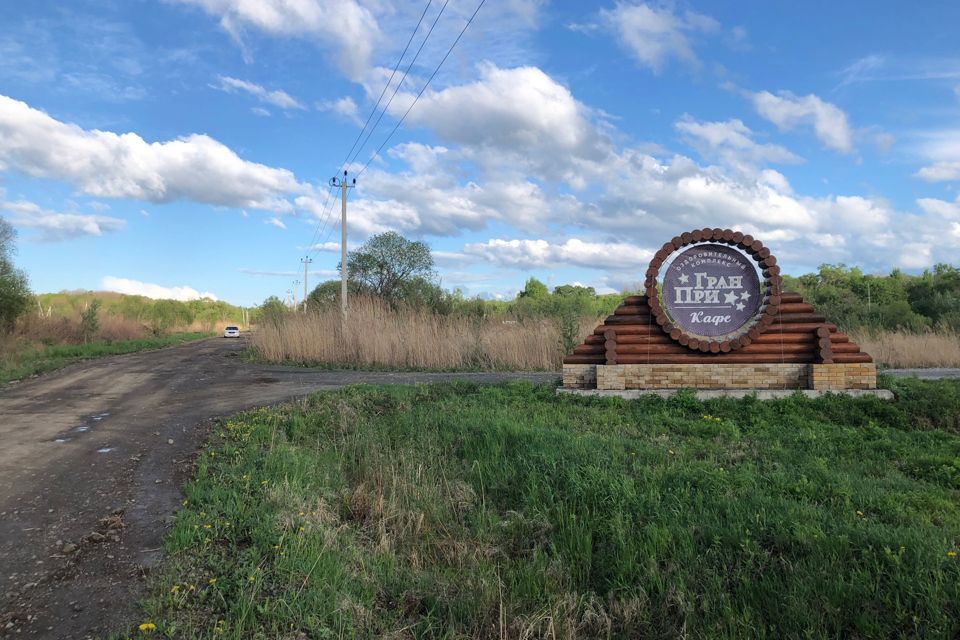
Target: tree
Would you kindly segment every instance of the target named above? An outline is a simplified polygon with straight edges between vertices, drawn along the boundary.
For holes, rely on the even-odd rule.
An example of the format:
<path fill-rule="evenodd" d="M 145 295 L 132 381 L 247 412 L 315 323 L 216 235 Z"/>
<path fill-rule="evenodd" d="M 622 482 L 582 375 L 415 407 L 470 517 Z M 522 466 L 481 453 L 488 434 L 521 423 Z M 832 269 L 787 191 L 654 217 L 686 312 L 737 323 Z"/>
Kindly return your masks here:
<path fill-rule="evenodd" d="M 258 313 L 257 322 L 259 323 L 279 325 L 288 311 L 287 307 L 277 296 L 270 296 L 262 303 L 258 309 Z"/>
<path fill-rule="evenodd" d="M 0 217 L 0 332 L 8 333 L 13 330 L 15 321 L 27 308 L 30 303 L 31 296 L 26 275 L 14 266 L 11 257 L 15 251 L 15 242 L 16 233 L 12 226 L 4 219 Z"/>
<path fill-rule="evenodd" d="M 428 246 L 420 241 L 411 241 L 392 231 L 373 236 L 358 249 L 348 254 L 348 279 L 356 284 L 362 291 L 381 298 L 393 305 L 402 301 L 405 288 L 418 278 L 429 281 L 434 279 L 434 262 Z"/>

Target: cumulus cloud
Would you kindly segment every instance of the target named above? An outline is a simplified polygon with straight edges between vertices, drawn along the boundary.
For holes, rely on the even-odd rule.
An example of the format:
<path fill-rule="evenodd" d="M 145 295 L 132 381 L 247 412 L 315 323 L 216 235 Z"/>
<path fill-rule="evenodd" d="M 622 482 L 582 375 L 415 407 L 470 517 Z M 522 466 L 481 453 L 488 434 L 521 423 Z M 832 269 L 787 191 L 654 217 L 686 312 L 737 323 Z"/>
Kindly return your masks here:
<path fill-rule="evenodd" d="M 101 287 L 105 290 L 130 295 L 139 295 L 154 299 L 165 299 L 185 301 L 204 299 L 219 300 L 216 296 L 209 292 L 201 292 L 189 286 L 179 286 L 169 287 L 130 279 L 107 276 L 101 280 Z"/>
<path fill-rule="evenodd" d="M 266 224 L 277 227 L 277 228 L 285 230 L 287 228 L 284 222 L 279 219 L 280 218 L 274 217 L 270 217 L 264 221 Z"/>
<path fill-rule="evenodd" d="M 777 163 L 796 163 L 803 160 L 780 145 L 758 143 L 753 139 L 754 133 L 739 118 L 721 122 L 706 122 L 698 121 L 689 116 L 685 116 L 674 125 L 685 140 L 707 158 L 716 157 L 728 164 L 735 167 L 751 166 L 768 162 Z"/>
<path fill-rule="evenodd" d="M 680 13 L 668 7 L 657 7 L 642 3 L 619 2 L 611 9 L 600 10 L 598 25 L 590 25 L 587 29 L 599 27 L 614 34 L 620 43 L 640 64 L 649 68 L 655 73 L 660 73 L 669 59 L 676 58 L 688 64 L 699 65 L 699 61 L 693 49 L 690 36 L 697 33 L 711 33 L 719 30 L 720 24 L 711 17 L 691 11 Z"/>
<path fill-rule="evenodd" d="M 148 142 L 136 134 L 84 129 L 76 125 L 59 121 L 23 102 L 0 95 L 0 170 L 15 170 L 33 177 L 58 179 L 70 183 L 86 194 L 99 197 L 130 198 L 157 203 L 185 200 L 230 207 L 248 207 L 283 212 L 291 210 L 286 194 L 312 192 L 311 186 L 298 182 L 292 172 L 244 160 L 223 144 L 205 135 L 195 134 L 164 142 Z"/>
<path fill-rule="evenodd" d="M 929 182 L 937 182 L 960 181 L 960 129 L 931 130 L 919 136 L 919 141 L 915 146 L 915 152 L 928 164 L 920 169 L 914 176 Z"/>
<path fill-rule="evenodd" d="M 611 144 L 609 138 L 591 122 L 592 112 L 573 97 L 569 90 L 538 68 L 527 66 L 503 69 L 491 64 L 480 66 L 480 78 L 474 82 L 449 87 L 440 91 L 425 91 L 406 122 L 427 127 L 449 142 L 461 145 L 464 157 L 486 167 L 511 165 L 516 172 L 527 171 L 545 177 L 583 185 L 577 165 L 599 164 L 609 156 Z M 389 109 L 395 116 L 403 115 L 414 96 L 401 92 Z"/>
<path fill-rule="evenodd" d="M 315 40 L 334 49 L 338 65 L 344 73 L 356 79 L 368 67 L 374 44 L 380 39 L 380 29 L 371 11 L 354 0 L 167 0 L 171 2 L 195 6 L 218 18 L 222 27 L 239 43 L 243 44 L 243 32 L 249 28 L 273 35 L 298 37 Z"/>
<path fill-rule="evenodd" d="M 491 239 L 484 243 L 471 243 L 464 246 L 463 255 L 474 256 L 502 266 L 518 268 L 534 268 L 568 266 L 576 266 L 597 269 L 638 269 L 646 265 L 652 257 L 653 252 L 628 243 L 592 242 L 571 238 L 560 244 L 554 244 L 542 239 Z"/>
<path fill-rule="evenodd" d="M 362 126 L 363 122 L 359 115 L 358 108 L 352 97 L 345 96 L 335 100 L 317 102 L 316 106 L 318 110 L 332 112 L 341 116 L 353 123 Z"/>
<path fill-rule="evenodd" d="M 284 91 L 280 90 L 267 90 L 263 86 L 250 82 L 226 76 L 219 76 L 219 82 L 218 89 L 231 93 L 241 91 L 249 94 L 263 102 L 285 110 L 306 108 L 301 103 Z"/>
<path fill-rule="evenodd" d="M 932 198 L 921 198 L 917 200 L 917 203 L 924 212 L 945 218 L 960 219 L 960 196 L 954 203 L 938 199 Z"/>
<path fill-rule="evenodd" d="M 926 181 L 933 182 L 960 181 L 960 161 L 940 161 L 928 166 L 922 168 L 914 175 Z"/>
<path fill-rule="evenodd" d="M 10 214 L 10 222 L 16 227 L 34 230 L 37 234 L 36 239 L 45 242 L 69 240 L 84 236 L 101 236 L 122 229 L 126 224 L 125 220 L 107 216 L 56 212 L 45 210 L 34 203 L 22 200 L 10 202 L 0 200 L 0 210 Z"/>
<path fill-rule="evenodd" d="M 773 123 L 782 131 L 791 130 L 802 125 L 812 125 L 817 137 L 826 147 L 845 153 L 850 152 L 853 147 L 851 131 L 846 114 L 834 104 L 824 101 L 816 95 L 797 96 L 787 91 L 782 91 L 775 95 L 767 91 L 762 91 L 750 95 L 755 108 L 760 115 Z"/>

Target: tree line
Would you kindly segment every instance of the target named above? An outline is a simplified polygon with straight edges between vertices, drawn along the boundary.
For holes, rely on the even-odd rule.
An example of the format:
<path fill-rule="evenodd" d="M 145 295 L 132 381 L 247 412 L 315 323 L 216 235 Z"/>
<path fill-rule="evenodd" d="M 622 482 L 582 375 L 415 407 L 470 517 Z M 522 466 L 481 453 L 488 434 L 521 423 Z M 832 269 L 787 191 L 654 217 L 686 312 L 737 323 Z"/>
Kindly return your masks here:
<path fill-rule="evenodd" d="M 425 308 L 442 315 L 455 314 L 480 318 L 498 316 L 518 321 L 538 320 L 546 318 L 557 320 L 564 332 L 574 332 L 582 318 L 600 318 L 611 313 L 626 295 L 636 295 L 641 291 L 624 291 L 613 294 L 598 294 L 594 288 L 575 284 L 565 284 L 551 288 L 532 276 L 513 300 L 492 300 L 466 296 L 460 289 L 446 290 L 441 287 L 429 247 L 423 242 L 409 240 L 392 231 L 371 237 L 364 245 L 348 254 L 348 296 L 367 295 L 379 298 L 394 306 Z M 914 332 L 936 330 L 960 332 L 960 270 L 948 264 L 939 264 L 919 275 L 909 275 L 896 268 L 888 275 L 865 274 L 861 269 L 840 264 L 824 264 L 816 273 L 784 277 L 784 289 L 801 293 L 808 302 L 845 330 L 864 329 L 902 330 Z M 340 280 L 329 280 L 318 285 L 308 296 L 307 306 L 339 305 Z M 277 298 L 270 298 L 260 309 L 267 318 L 284 313 L 288 308 Z"/>

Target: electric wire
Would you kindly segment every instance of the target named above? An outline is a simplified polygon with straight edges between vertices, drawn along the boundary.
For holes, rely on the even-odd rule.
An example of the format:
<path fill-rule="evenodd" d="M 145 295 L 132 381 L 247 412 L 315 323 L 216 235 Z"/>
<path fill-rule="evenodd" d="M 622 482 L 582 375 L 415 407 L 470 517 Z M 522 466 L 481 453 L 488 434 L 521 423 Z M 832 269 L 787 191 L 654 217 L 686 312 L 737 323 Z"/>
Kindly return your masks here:
<path fill-rule="evenodd" d="M 347 162 L 370 122 L 373 116 L 377 111 L 383 98 L 393 79 L 415 36 L 418 31 L 427 12 L 433 1 L 429 0 L 428 1 L 418 21 L 392 71 L 391 75 L 380 94 L 376 103 L 371 111 L 368 115 L 361 130 L 355 139 L 350 149 L 346 155 L 337 174 L 341 173 Z"/>
<path fill-rule="evenodd" d="M 366 120 L 361 130 L 358 134 L 336 173 L 338 177 L 342 172 L 350 163 L 350 157 L 367 128 L 371 120 L 378 110 L 383 97 L 390 86 L 414 38 L 418 32 L 420 27 L 427 12 L 432 4 L 432 0 L 428 0 L 413 31 L 411 33 L 407 43 L 399 57 L 388 80 L 385 84 L 377 101 L 373 108 L 368 115 Z M 330 202 L 325 202 L 314 236 L 309 246 L 314 247 L 317 237 L 323 235 L 331 221 L 332 207 L 327 207 Z M 403 76 L 397 85 L 397 89 L 401 86 L 409 71 L 409 66 Z M 433 30 L 432 26 L 430 31 L 427 35 L 420 47 L 420 51 Z M 372 133 L 382 117 L 383 111 L 374 126 L 370 131 Z M 363 145 L 361 145 L 361 149 L 357 150 L 358 154 L 362 149 Z M 443 13 L 443 8 L 438 16 Z M 384 107 L 384 112 L 389 104 Z M 330 194 L 328 194 L 328 201 L 330 198 Z M 395 90 L 393 95 L 397 94 Z M 433 22 L 435 27 L 436 21 Z"/>
<path fill-rule="evenodd" d="M 373 134 L 404 82 L 413 66 L 416 62 L 444 12 L 450 0 L 445 1 L 413 58 L 408 65 L 399 81 L 395 86 L 393 92 L 381 112 L 373 126 L 370 130 L 365 138 L 350 160 L 348 164 L 352 164 L 360 154 Z"/>
<path fill-rule="evenodd" d="M 397 131 L 439 71 L 479 12 L 486 0 L 481 0 L 477 7 L 457 37 L 444 56 L 404 114 L 398 121 L 394 127 L 371 157 L 365 164 L 356 177 L 360 177 L 367 169 L 371 163 L 379 154 L 387 143 Z"/>

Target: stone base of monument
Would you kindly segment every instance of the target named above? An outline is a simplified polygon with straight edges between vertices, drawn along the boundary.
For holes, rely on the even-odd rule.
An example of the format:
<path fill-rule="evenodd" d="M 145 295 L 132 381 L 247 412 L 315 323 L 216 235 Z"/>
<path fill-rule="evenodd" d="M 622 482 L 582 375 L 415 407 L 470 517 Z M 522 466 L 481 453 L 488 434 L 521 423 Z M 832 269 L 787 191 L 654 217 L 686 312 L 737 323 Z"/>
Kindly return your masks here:
<path fill-rule="evenodd" d="M 563 364 L 563 387 L 567 389 L 593 389 L 603 391 L 642 390 L 665 390 L 687 388 L 702 390 L 798 390 L 803 389 L 816 391 L 869 390 L 876 388 L 876 365 L 872 363 L 850 363 L 832 364 L 810 363 L 736 364 L 721 363 L 699 363 L 691 364 Z"/>
<path fill-rule="evenodd" d="M 875 397 L 885 400 L 894 400 L 894 395 L 891 391 L 883 389 L 847 389 L 825 390 L 799 389 L 703 389 L 694 391 L 695 396 L 702 401 L 714 398 L 741 398 L 755 395 L 760 400 L 771 400 L 789 397 L 795 394 L 800 394 L 809 398 L 814 398 L 829 394 L 835 394 L 856 397 Z M 556 390 L 556 394 L 565 394 L 598 397 L 617 397 L 625 399 L 636 399 L 646 396 L 670 397 L 677 394 L 680 389 L 645 389 L 609 390 L 565 388 L 561 387 Z"/>

